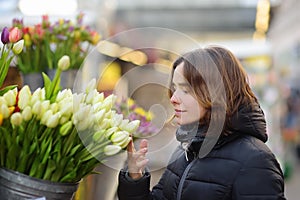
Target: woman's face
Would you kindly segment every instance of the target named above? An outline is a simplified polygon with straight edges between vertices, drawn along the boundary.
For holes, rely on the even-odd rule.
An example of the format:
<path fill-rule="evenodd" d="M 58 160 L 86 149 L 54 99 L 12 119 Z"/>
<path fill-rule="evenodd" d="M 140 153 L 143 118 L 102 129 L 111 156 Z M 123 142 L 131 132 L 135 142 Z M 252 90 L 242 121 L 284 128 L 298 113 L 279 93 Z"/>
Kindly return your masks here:
<path fill-rule="evenodd" d="M 178 125 L 184 125 L 192 123 L 198 121 L 203 117 L 205 113 L 205 109 L 199 104 L 195 97 L 192 89 L 190 85 L 185 78 L 183 74 L 184 63 L 183 62 L 177 66 L 174 72 L 173 78 L 172 81 L 172 86 L 173 94 L 170 100 L 174 108 L 175 114 L 175 119 Z"/>

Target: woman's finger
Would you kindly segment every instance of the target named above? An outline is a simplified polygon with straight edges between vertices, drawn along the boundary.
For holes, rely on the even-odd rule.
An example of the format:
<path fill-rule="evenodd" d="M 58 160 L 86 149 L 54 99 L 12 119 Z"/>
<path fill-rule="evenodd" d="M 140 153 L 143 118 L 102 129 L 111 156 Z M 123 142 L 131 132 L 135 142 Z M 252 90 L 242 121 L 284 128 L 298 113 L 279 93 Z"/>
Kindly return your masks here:
<path fill-rule="evenodd" d="M 147 139 L 143 139 L 140 143 L 140 149 L 147 148 L 148 148 L 148 140 Z"/>
<path fill-rule="evenodd" d="M 132 153 L 136 152 L 132 138 L 131 140 L 128 144 L 127 149 L 128 152 Z"/>

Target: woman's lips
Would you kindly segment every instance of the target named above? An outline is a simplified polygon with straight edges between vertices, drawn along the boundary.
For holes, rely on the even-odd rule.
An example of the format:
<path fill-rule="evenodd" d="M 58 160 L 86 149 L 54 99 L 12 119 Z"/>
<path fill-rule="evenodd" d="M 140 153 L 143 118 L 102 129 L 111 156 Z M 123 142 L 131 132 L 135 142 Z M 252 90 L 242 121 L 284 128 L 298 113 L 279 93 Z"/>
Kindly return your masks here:
<path fill-rule="evenodd" d="M 176 109 L 174 110 L 175 112 L 175 116 L 181 115 L 181 114 L 186 111 L 182 110 Z"/>

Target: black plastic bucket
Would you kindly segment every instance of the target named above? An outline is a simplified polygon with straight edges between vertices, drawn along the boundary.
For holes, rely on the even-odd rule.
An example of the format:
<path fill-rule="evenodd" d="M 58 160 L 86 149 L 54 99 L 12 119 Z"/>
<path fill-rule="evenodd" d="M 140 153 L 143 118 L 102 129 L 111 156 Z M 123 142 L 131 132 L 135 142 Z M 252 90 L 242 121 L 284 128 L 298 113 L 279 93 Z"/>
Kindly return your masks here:
<path fill-rule="evenodd" d="M 22 200 L 39 199 L 54 200 L 71 200 L 75 195 L 75 193 L 78 187 L 79 183 L 61 183 L 53 182 L 45 180 L 37 179 L 11 170 L 0 168 L 0 200 Z"/>

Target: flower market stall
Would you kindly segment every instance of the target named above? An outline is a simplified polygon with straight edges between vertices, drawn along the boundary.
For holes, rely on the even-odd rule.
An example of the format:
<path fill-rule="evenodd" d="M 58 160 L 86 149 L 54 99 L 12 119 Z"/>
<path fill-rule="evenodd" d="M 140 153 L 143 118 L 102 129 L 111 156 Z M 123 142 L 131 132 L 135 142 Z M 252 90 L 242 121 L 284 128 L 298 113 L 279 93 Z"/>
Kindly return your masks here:
<path fill-rule="evenodd" d="M 69 55 L 62 55 L 57 62 L 56 73 L 52 79 L 42 72 L 44 85 L 33 90 L 27 85 L 18 90 L 16 86 L 8 86 L 0 91 L 0 188 L 1 198 L 11 200 L 31 198 L 62 199 L 71 199 L 74 195 L 81 180 L 85 177 L 95 172 L 94 168 L 104 162 L 105 158 L 114 156 L 126 148 L 140 124 L 140 120 L 127 118 L 115 110 L 116 96 L 112 94 L 106 97 L 96 89 L 96 79 L 91 80 L 85 90 L 80 93 L 74 93 L 69 89 L 62 89 L 60 85 L 60 78 L 63 71 L 68 70 L 72 62 Z M 14 57 L 22 52 L 24 43 L 18 28 L 10 30 L 6 28 L 2 31 L 1 40 L 4 45 L 1 49 L 0 68 L 0 87 L 5 77 L 9 66 Z"/>

